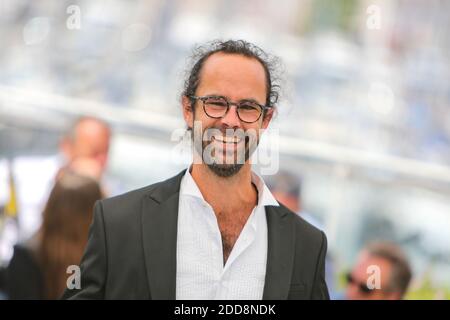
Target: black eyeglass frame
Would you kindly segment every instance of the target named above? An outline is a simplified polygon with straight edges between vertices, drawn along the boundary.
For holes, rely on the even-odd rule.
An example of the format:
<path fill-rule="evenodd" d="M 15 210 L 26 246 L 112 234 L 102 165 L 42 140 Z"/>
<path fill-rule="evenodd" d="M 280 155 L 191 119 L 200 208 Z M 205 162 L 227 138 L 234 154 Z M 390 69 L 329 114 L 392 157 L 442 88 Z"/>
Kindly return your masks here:
<path fill-rule="evenodd" d="M 358 288 L 359 291 L 364 294 L 369 294 L 373 292 L 373 289 L 370 289 L 367 285 L 366 283 L 359 282 L 353 277 L 351 273 L 347 273 L 346 275 L 346 279 L 347 283 L 349 283 L 356 284 Z"/>
<path fill-rule="evenodd" d="M 236 106 L 238 118 L 243 122 L 248 123 L 254 123 L 258 121 L 261 117 L 261 116 L 266 110 L 271 108 L 270 106 L 264 105 L 261 104 L 253 100 L 243 100 L 239 102 L 233 102 L 223 96 L 212 95 L 204 96 L 200 96 L 190 95 L 189 98 L 202 101 L 203 110 L 208 117 L 216 119 L 220 119 L 226 116 L 226 115 L 229 111 L 231 105 L 235 105 Z M 223 116 L 217 117 L 211 116 L 206 110 L 205 106 L 205 102 L 207 99 L 211 99 L 212 98 L 223 99 L 227 104 L 227 108 Z M 239 111 L 242 102 L 243 103 L 245 102 L 250 102 L 258 106 L 261 110 L 261 111 L 257 119 L 253 121 L 246 121 L 241 118 Z"/>

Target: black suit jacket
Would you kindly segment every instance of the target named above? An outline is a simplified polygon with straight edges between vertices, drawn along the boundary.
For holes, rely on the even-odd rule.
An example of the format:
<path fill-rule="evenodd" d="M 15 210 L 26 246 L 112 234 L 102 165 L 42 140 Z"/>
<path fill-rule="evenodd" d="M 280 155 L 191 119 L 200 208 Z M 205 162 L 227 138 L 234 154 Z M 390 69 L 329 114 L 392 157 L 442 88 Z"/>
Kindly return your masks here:
<path fill-rule="evenodd" d="M 90 229 L 89 240 L 81 264 L 81 289 L 66 290 L 62 298 L 87 299 L 176 299 L 176 262 L 177 225 L 180 183 L 185 171 L 172 178 L 116 197 L 98 201 L 95 206 L 93 222 Z M 268 229 L 268 254 L 263 299 L 330 299 L 325 281 L 325 259 L 327 243 L 325 234 L 308 223 L 282 205 L 280 207 L 266 206 Z"/>

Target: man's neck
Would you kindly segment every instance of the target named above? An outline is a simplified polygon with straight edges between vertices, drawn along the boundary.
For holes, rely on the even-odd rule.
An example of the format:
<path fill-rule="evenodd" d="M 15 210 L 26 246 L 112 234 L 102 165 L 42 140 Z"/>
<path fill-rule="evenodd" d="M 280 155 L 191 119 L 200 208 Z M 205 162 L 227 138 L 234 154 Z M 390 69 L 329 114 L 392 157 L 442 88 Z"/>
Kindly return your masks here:
<path fill-rule="evenodd" d="M 257 191 L 252 184 L 251 170 L 251 166 L 247 161 L 238 173 L 230 177 L 220 177 L 213 172 L 204 164 L 193 164 L 192 167 L 191 174 L 206 202 L 207 202 L 216 210 L 233 212 L 244 207 L 254 207 L 257 203 Z"/>

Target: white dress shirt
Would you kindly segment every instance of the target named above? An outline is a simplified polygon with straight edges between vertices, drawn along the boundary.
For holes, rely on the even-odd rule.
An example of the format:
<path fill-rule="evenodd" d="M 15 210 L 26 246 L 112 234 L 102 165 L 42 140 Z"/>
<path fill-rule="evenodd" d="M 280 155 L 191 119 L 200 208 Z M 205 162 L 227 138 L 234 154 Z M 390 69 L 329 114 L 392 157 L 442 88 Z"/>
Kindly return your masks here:
<path fill-rule="evenodd" d="M 252 172 L 252 181 L 258 189 L 258 204 L 253 210 L 238 238 L 224 266 L 223 259 L 222 239 L 217 220 L 213 209 L 204 199 L 199 189 L 188 170 L 187 169 L 180 186 L 177 240 L 176 299 L 202 299 L 206 300 L 221 299 L 244 299 L 255 300 L 262 299 L 265 280 L 267 257 L 268 238 L 265 206 L 275 206 L 279 205 L 261 178 L 256 174 Z"/>

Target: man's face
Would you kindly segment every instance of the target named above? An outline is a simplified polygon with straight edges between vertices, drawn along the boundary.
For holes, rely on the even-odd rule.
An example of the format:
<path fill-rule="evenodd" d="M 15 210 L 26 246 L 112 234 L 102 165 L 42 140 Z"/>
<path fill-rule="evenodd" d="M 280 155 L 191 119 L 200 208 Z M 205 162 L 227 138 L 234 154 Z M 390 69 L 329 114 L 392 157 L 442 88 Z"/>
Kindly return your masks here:
<path fill-rule="evenodd" d="M 81 161 L 95 165 L 101 173 L 104 171 L 107 164 L 110 141 L 110 134 L 109 129 L 95 121 L 87 120 L 80 123 L 76 129 L 74 140 L 65 143 L 64 150 L 70 165 Z"/>
<path fill-rule="evenodd" d="M 247 123 L 240 120 L 235 105 L 231 105 L 227 114 L 223 117 L 218 119 L 209 117 L 204 111 L 202 101 L 197 101 L 195 108 L 191 108 L 190 100 L 184 96 L 183 103 L 184 117 L 189 127 L 194 128 L 194 137 L 195 133 L 194 121 L 201 126 L 202 150 L 195 150 L 203 155 L 203 160 L 208 163 L 205 154 L 210 154 L 215 160 L 207 165 L 212 171 L 221 176 L 230 176 L 238 172 L 243 165 L 242 155 L 245 155 L 245 163 L 250 155 L 249 150 L 255 148 L 260 135 L 260 129 L 266 129 L 271 119 L 273 110 L 269 109 L 266 115 L 262 115 L 256 122 Z M 236 54 L 215 53 L 205 61 L 200 76 L 200 82 L 196 92 L 196 96 L 222 96 L 233 102 L 238 102 L 246 100 L 252 100 L 262 105 L 266 105 L 266 79 L 264 69 L 260 62 L 255 59 Z M 243 138 L 243 133 L 255 139 Z M 253 140 L 255 146 L 249 146 Z M 234 139 L 230 137 L 234 135 Z"/>
<path fill-rule="evenodd" d="M 383 258 L 371 255 L 367 252 L 362 252 L 359 258 L 351 273 L 351 280 L 348 284 L 346 291 L 346 298 L 350 300 L 381 300 L 400 299 L 399 293 L 391 292 L 389 283 L 391 278 L 392 266 L 390 262 Z M 363 290 L 362 286 L 367 286 L 368 279 L 375 274 L 369 270 L 371 270 L 371 266 L 377 266 L 380 271 L 380 288 L 376 288 L 369 290 Z"/>

